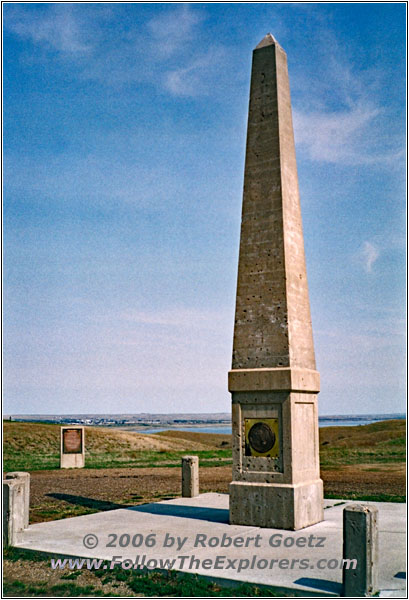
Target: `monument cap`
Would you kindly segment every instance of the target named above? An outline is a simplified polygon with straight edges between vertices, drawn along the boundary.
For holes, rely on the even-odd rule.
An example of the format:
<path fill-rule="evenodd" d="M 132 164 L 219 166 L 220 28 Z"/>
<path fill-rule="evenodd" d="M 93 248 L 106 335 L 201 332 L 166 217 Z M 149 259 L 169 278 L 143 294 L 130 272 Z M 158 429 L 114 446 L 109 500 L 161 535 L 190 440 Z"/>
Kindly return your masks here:
<path fill-rule="evenodd" d="M 260 49 L 267 46 L 272 45 L 280 45 L 278 42 L 271 33 L 267 33 L 266 35 L 259 43 L 255 48 L 256 49 Z"/>

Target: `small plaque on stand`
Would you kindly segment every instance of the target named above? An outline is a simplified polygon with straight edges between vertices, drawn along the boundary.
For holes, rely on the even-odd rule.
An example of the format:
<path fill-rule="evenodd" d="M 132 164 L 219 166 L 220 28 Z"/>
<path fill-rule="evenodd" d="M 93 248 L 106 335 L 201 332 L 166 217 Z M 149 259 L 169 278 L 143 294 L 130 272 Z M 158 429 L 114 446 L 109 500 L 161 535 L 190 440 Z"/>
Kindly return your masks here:
<path fill-rule="evenodd" d="M 63 454 L 82 454 L 82 429 L 63 429 Z"/>

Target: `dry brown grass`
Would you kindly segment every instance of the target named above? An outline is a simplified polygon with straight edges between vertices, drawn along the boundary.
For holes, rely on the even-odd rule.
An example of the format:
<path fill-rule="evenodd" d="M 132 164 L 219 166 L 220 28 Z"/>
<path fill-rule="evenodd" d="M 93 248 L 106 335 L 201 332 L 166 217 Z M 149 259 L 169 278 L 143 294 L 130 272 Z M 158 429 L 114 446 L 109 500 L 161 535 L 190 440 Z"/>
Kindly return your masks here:
<path fill-rule="evenodd" d="M 170 431 L 159 434 L 143 434 L 118 430 L 108 428 L 86 427 L 86 447 L 88 451 L 106 453 L 111 451 L 132 450 L 138 451 L 143 450 L 161 451 L 184 450 L 208 450 L 209 446 L 218 447 L 216 440 L 212 445 L 207 439 L 202 441 L 200 436 L 207 434 L 178 435 L 173 434 L 183 433 Z M 60 437 L 60 425 L 51 424 L 4 421 L 4 445 L 5 449 L 27 453 L 40 451 L 45 453 L 54 452 L 59 449 Z"/>
<path fill-rule="evenodd" d="M 179 430 L 167 430 L 156 435 L 165 438 L 168 440 L 180 440 L 181 442 L 186 441 L 190 443 L 199 443 L 206 446 L 208 448 L 225 448 L 231 446 L 231 440 L 232 436 L 229 434 L 207 433 L 202 433 Z"/>
<path fill-rule="evenodd" d="M 381 447 L 385 442 L 389 443 L 393 440 L 405 440 L 406 434 L 406 420 L 402 419 L 398 420 L 391 420 L 374 423 L 368 425 L 339 427 L 328 427 L 320 428 L 320 445 L 323 449 L 327 445 L 334 448 Z"/>

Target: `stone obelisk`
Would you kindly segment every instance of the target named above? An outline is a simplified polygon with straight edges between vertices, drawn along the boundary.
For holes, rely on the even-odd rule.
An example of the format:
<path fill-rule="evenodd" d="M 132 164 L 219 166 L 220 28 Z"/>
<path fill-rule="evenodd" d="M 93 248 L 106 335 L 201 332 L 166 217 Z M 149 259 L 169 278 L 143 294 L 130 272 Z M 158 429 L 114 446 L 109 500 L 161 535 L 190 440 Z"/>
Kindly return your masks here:
<path fill-rule="evenodd" d="M 319 473 L 319 457 L 317 395 L 319 391 L 319 375 L 316 370 L 307 282 L 286 52 L 269 33 L 254 50 L 251 81 L 235 320 L 232 369 L 229 373 L 229 390 L 232 394 L 233 442 L 233 480 L 230 486 L 230 523 L 296 530 L 323 520 L 323 488 Z"/>

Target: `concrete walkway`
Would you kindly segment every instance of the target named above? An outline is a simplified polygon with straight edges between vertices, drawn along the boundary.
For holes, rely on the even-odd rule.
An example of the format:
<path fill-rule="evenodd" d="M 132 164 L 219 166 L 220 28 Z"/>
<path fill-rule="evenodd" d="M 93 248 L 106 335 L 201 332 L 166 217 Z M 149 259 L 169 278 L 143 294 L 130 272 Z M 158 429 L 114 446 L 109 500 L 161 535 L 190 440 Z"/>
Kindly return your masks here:
<path fill-rule="evenodd" d="M 32 525 L 23 534 L 18 547 L 66 556 L 98 558 L 111 560 L 116 555 L 118 562 L 128 559 L 147 568 L 166 568 L 170 565 L 159 561 L 175 560 L 172 569 L 220 579 L 269 585 L 293 589 L 296 595 L 338 596 L 341 591 L 342 571 L 339 566 L 342 556 L 342 510 L 349 501 L 325 500 L 325 521 L 297 532 L 228 525 L 228 495 L 208 493 L 190 499 L 183 498 Z M 371 503 L 379 508 L 380 548 L 379 583 L 382 597 L 406 597 L 405 521 L 406 505 L 397 503 Z M 94 548 L 85 548 L 86 543 Z"/>

